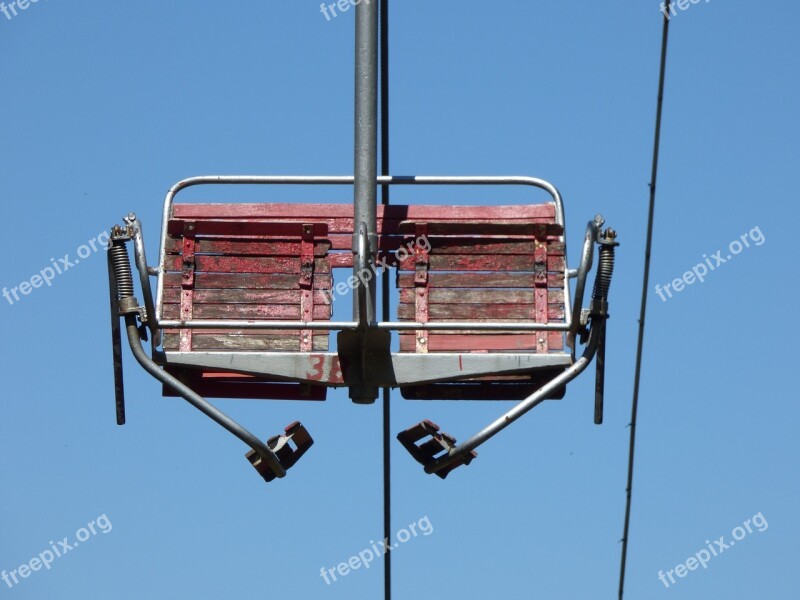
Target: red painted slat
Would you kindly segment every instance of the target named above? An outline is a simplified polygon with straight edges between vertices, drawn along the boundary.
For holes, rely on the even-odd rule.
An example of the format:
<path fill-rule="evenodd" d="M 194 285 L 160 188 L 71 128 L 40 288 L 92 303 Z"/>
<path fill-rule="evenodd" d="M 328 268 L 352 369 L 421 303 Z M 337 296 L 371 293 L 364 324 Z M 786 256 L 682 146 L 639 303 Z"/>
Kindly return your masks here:
<path fill-rule="evenodd" d="M 193 329 L 193 331 L 205 334 L 225 335 L 236 336 L 263 335 L 267 335 L 279 337 L 297 337 L 297 330 L 282 330 L 260 329 L 238 329 L 216 328 L 210 328 L 208 329 Z M 174 328 L 169 328 L 164 330 L 165 335 L 173 335 L 179 333 L 182 329 Z M 315 336 L 327 336 L 326 332 L 318 332 Z"/>
<path fill-rule="evenodd" d="M 430 352 L 487 351 L 535 351 L 537 348 L 539 336 L 531 334 L 521 335 L 497 335 L 475 334 L 441 335 L 437 333 L 429 333 L 427 345 Z M 400 349 L 404 352 L 414 352 L 416 348 L 416 337 L 411 334 L 400 334 Z"/>
<path fill-rule="evenodd" d="M 541 386 L 537 384 L 515 383 L 511 382 L 505 383 L 492 380 L 491 383 L 480 382 L 435 384 L 430 385 L 401 387 L 401 396 L 406 399 L 415 400 L 517 400 L 524 399 Z M 562 398 L 566 388 L 562 388 L 547 398 L 553 399 Z"/>
<path fill-rule="evenodd" d="M 513 290 L 478 288 L 474 289 L 460 289 L 431 287 L 429 294 L 429 304 L 436 304 L 530 304 L 534 303 L 534 291 L 518 289 Z M 414 303 L 414 288 L 409 288 L 400 289 L 400 303 Z M 559 297 L 554 294 L 552 302 L 557 302 Z M 563 303 L 563 293 L 561 299 Z"/>
<path fill-rule="evenodd" d="M 485 239 L 477 234 L 470 238 L 455 238 L 451 239 L 431 236 L 427 236 L 428 242 L 432 246 L 434 254 L 479 255 L 499 254 L 506 255 L 529 255 L 534 253 L 536 243 L 531 239 L 527 240 Z M 412 245 L 415 241 L 409 240 Z"/>
<path fill-rule="evenodd" d="M 515 320 L 535 322 L 535 305 L 531 304 L 431 304 L 429 308 L 429 318 L 431 322 L 451 320 L 476 320 L 476 322 L 485 322 L 501 320 Z M 403 303 L 398 306 L 398 319 L 412 321 L 416 318 L 413 304 Z"/>
<path fill-rule="evenodd" d="M 195 240 L 195 254 L 247 255 L 264 256 L 283 256 L 294 257 L 299 256 L 301 244 L 299 241 L 273 240 L 268 241 L 247 239 L 201 238 Z M 182 250 L 182 239 L 175 237 L 170 237 L 167 241 L 166 248 L 168 254 L 180 254 Z M 314 255 L 321 258 L 328 252 L 331 246 L 330 242 L 324 241 L 317 241 L 314 247 Z"/>
<path fill-rule="evenodd" d="M 301 290 L 261 290 L 239 289 L 215 289 L 211 290 L 201 289 L 196 289 L 194 293 L 194 304 L 227 304 L 231 303 L 240 304 L 299 304 L 301 300 Z M 180 290 L 176 288 L 164 288 L 163 303 L 177 303 L 180 299 Z M 320 290 L 316 290 L 314 296 L 314 304 L 330 304 L 330 294 Z"/>
<path fill-rule="evenodd" d="M 492 235 L 496 236 L 509 235 L 516 237 L 526 237 L 530 236 L 539 239 L 544 239 L 545 235 L 540 231 L 540 227 L 553 227 L 551 234 L 561 234 L 561 228 L 555 225 L 535 219 L 470 219 L 470 220 L 432 221 L 427 223 L 430 235 L 461 236 L 473 235 L 477 236 Z M 397 231 L 404 234 L 412 233 L 420 221 L 403 221 L 396 226 Z M 386 221 L 390 225 L 392 222 Z"/>
<path fill-rule="evenodd" d="M 196 271 L 210 273 L 269 273 L 284 274 L 295 273 L 300 274 L 300 262 L 299 257 L 259 257 L 213 256 L 196 256 Z M 315 272 L 330 273 L 330 265 L 327 259 L 315 259 Z M 180 270 L 183 259 L 179 256 L 172 256 L 167 258 L 168 269 L 174 271 Z"/>
<path fill-rule="evenodd" d="M 534 257 L 521 255 L 437 255 L 435 247 L 430 254 L 430 271 L 530 271 L 534 271 Z M 400 262 L 400 268 L 404 270 L 413 270 L 415 265 L 413 256 Z"/>
<path fill-rule="evenodd" d="M 549 349 L 554 350 L 563 350 L 564 344 L 563 334 L 558 332 L 547 332 L 548 336 L 548 343 Z"/>
<path fill-rule="evenodd" d="M 533 255 L 437 255 L 435 247 L 430 256 L 430 267 L 432 271 L 518 271 L 533 272 L 535 263 Z M 553 273 L 564 271 L 564 256 L 547 256 L 547 271 Z M 400 269 L 405 270 L 414 270 L 414 258 L 410 257 L 400 262 Z"/>
<path fill-rule="evenodd" d="M 546 219 L 504 219 L 502 220 L 459 220 L 431 224 L 430 234 L 455 235 L 490 235 L 499 236 L 512 234 L 516 236 L 532 236 L 531 227 L 538 222 L 551 226 L 551 221 Z M 268 221 L 255 219 L 210 219 L 197 221 L 197 235 L 231 236 L 273 235 L 289 235 L 301 225 L 293 221 L 286 221 L 283 228 L 275 217 Z M 320 219 L 311 217 L 307 222 L 325 226 L 330 234 L 352 234 L 354 222 L 352 218 L 332 218 Z M 391 219 L 379 219 L 377 223 L 378 234 L 397 235 L 402 222 L 405 229 L 412 233 L 416 222 L 403 222 Z M 184 221 L 180 219 L 172 219 L 168 224 L 168 234 L 179 235 L 182 230 Z"/>
<path fill-rule="evenodd" d="M 287 290 L 299 290 L 299 267 L 297 274 L 261 274 L 239 273 L 198 273 L 195 277 L 195 289 L 220 289 Z M 331 274 L 315 274 L 314 281 L 314 289 L 330 289 L 332 281 Z M 181 277 L 179 273 L 166 273 L 164 277 L 165 290 L 169 288 L 180 287 Z"/>
<path fill-rule="evenodd" d="M 460 273 L 429 273 L 430 286 L 434 288 L 506 288 L 513 289 L 534 287 L 534 275 L 530 273 L 485 273 L 464 272 Z M 414 288 L 414 273 L 405 272 L 398 275 L 398 288 Z M 563 275 L 549 275 L 548 280 L 548 288 L 563 287 Z"/>
<path fill-rule="evenodd" d="M 193 319 L 250 319 L 287 320 L 300 320 L 300 303 L 296 305 L 275 305 L 195 304 L 193 308 Z M 314 320 L 329 320 L 331 313 L 331 305 L 316 305 L 314 309 Z M 172 320 L 179 318 L 179 304 L 163 304 L 163 318 Z"/>
<path fill-rule="evenodd" d="M 190 380 L 188 386 L 196 392 L 206 398 L 261 399 L 321 401 L 325 400 L 327 389 L 321 386 L 309 386 L 296 383 L 263 381 L 253 377 L 243 378 L 235 378 L 227 374 L 219 374 L 227 377 L 209 377 L 210 373 L 204 373 L 205 378 Z M 175 392 L 170 388 L 164 387 L 163 392 L 164 397 L 175 397 Z M 183 371 L 188 376 L 191 371 Z"/>
<path fill-rule="evenodd" d="M 194 330 L 192 338 L 192 350 L 270 351 L 297 352 L 301 350 L 301 339 L 299 331 L 293 331 L 291 335 L 276 335 L 272 334 L 250 335 L 233 335 L 214 333 L 208 333 L 201 330 Z M 179 334 L 164 334 L 163 350 L 177 350 L 179 346 Z M 323 352 L 328 350 L 328 335 L 313 335 L 313 350 Z"/>

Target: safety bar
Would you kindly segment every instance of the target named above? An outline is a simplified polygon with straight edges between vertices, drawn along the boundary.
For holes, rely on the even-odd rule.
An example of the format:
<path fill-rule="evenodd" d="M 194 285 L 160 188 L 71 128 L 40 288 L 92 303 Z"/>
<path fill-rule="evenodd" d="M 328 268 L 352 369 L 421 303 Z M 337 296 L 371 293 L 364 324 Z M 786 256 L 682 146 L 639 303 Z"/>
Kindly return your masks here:
<path fill-rule="evenodd" d="M 181 321 L 177 320 L 164 320 L 159 322 L 159 327 L 166 328 L 222 329 L 226 328 L 237 329 L 287 329 L 336 330 L 357 330 L 360 324 L 356 321 L 335 322 L 331 321 L 265 321 L 249 320 L 245 321 L 233 320 L 198 320 Z M 400 322 L 387 321 L 374 324 L 374 328 L 385 330 L 471 330 L 494 331 L 569 331 L 571 325 L 563 323 L 540 323 L 522 322 L 518 323 L 510 322 L 492 323 L 470 322 L 465 321 L 440 323 L 434 322 L 423 323 L 406 321 Z"/>
<path fill-rule="evenodd" d="M 170 188 L 164 200 L 159 257 L 155 320 L 155 326 L 162 329 L 179 327 L 206 328 L 229 327 L 234 328 L 287 329 L 295 328 L 336 330 L 357 328 L 357 322 L 334 323 L 326 322 L 317 324 L 313 322 L 265 321 L 225 321 L 220 326 L 220 321 L 196 320 L 187 321 L 163 320 L 162 307 L 166 258 L 166 240 L 175 196 L 182 190 L 199 185 L 352 185 L 356 179 L 352 176 L 260 176 L 254 175 L 232 176 L 215 175 L 188 178 L 178 182 Z M 542 179 L 524 176 L 378 176 L 377 185 L 494 185 L 498 186 L 521 185 L 539 188 L 549 193 L 555 206 L 556 223 L 564 227 L 565 221 L 562 197 L 555 186 Z M 503 329 L 526 330 L 548 330 L 569 331 L 572 324 L 572 313 L 567 311 L 565 315 L 566 324 L 552 324 L 503 323 L 514 327 L 497 327 L 487 323 L 480 327 L 475 323 L 448 323 L 440 329 L 455 329 L 494 330 Z M 377 327 L 396 330 L 405 329 L 436 329 L 430 326 L 421 327 L 416 323 L 378 323 Z M 570 306 L 569 269 L 564 270 L 564 294 L 565 306 Z M 561 235 L 566 256 L 566 230 Z M 142 269 L 137 262 L 137 267 L 142 273 Z"/>

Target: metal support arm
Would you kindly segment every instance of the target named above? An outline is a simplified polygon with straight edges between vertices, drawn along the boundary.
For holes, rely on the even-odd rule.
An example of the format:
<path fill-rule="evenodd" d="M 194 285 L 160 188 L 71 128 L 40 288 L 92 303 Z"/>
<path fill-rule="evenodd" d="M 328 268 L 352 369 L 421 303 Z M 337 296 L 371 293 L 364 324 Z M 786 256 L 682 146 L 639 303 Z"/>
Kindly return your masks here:
<path fill-rule="evenodd" d="M 177 379 L 158 366 L 145 352 L 141 343 L 135 315 L 125 315 L 125 322 L 131 351 L 138 362 L 149 374 L 174 390 L 189 403 L 248 445 L 265 461 L 276 476 L 281 478 L 285 476 L 286 471 L 276 455 L 266 444 L 248 430 L 214 406 Z"/>
<path fill-rule="evenodd" d="M 592 327 L 587 345 L 582 356 L 572 365 L 495 421 L 474 435 L 465 442 L 455 447 L 447 454 L 425 467 L 425 472 L 430 474 L 435 473 L 464 458 L 471 452 L 542 402 L 555 391 L 577 377 L 589 365 L 596 351 L 598 339 L 596 327 Z"/>

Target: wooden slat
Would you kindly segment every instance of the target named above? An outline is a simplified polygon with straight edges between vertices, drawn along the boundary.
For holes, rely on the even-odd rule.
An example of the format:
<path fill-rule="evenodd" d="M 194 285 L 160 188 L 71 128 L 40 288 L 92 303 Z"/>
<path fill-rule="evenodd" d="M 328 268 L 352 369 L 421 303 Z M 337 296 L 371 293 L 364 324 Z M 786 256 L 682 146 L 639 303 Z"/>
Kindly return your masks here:
<path fill-rule="evenodd" d="M 449 236 L 460 235 L 507 235 L 540 237 L 537 227 L 546 226 L 551 227 L 550 235 L 562 233 L 561 227 L 553 224 L 543 222 L 533 219 L 518 219 L 509 218 L 505 219 L 472 219 L 468 220 L 432 221 L 427 223 L 428 230 L 431 235 L 445 235 Z M 420 221 L 404 221 L 397 224 L 397 232 L 405 234 L 412 233 Z"/>
<path fill-rule="evenodd" d="M 283 256 L 296 257 L 300 255 L 300 241 L 276 240 L 272 239 L 268 241 L 245 238 L 241 239 L 219 238 L 201 238 L 196 239 L 195 246 L 195 254 L 247 255 L 262 256 Z M 168 254 L 180 254 L 182 250 L 182 239 L 178 237 L 169 237 L 166 244 L 166 250 Z M 324 256 L 331 249 L 331 243 L 327 241 L 317 241 L 314 246 L 314 254 L 318 257 Z"/>
<path fill-rule="evenodd" d="M 534 256 L 527 255 L 437 255 L 435 247 L 430 254 L 430 271 L 527 271 L 532 272 L 534 268 Z M 400 262 L 400 269 L 405 270 L 413 270 L 415 266 L 415 257 L 409 257 Z"/>
<path fill-rule="evenodd" d="M 532 227 L 536 225 L 545 225 L 555 228 L 550 231 L 551 235 L 560 234 L 561 228 L 552 224 L 552 218 L 507 219 L 480 219 L 458 220 L 431 223 L 430 233 L 444 235 L 491 235 L 500 236 L 510 234 L 517 236 L 533 236 Z M 196 230 L 198 235 L 216 236 L 290 235 L 297 224 L 294 220 L 285 222 L 287 228 L 281 229 L 279 220 L 275 218 L 267 220 L 254 218 L 228 219 L 210 218 L 196 221 L 197 225 Z M 327 228 L 328 234 L 352 234 L 354 226 L 353 216 L 346 218 L 307 218 L 306 222 Z M 394 235 L 402 231 L 406 233 L 413 232 L 416 222 L 379 218 L 377 222 L 377 233 Z M 182 232 L 184 220 L 180 219 L 173 219 L 168 222 L 168 234 L 178 235 Z"/>
<path fill-rule="evenodd" d="M 508 320 L 530 321 L 534 322 L 535 306 L 531 304 L 431 304 L 429 308 L 429 321 L 463 320 L 481 322 L 490 322 Z M 403 303 L 398 306 L 398 319 L 403 320 L 413 321 L 415 317 L 414 305 Z M 552 313 L 552 320 L 558 319 L 557 314 L 563 314 L 563 310 L 555 306 Z M 548 313 L 548 321 L 551 317 Z"/>
<path fill-rule="evenodd" d="M 522 382 L 517 383 L 509 382 L 483 382 L 477 381 L 473 383 L 447 383 L 418 386 L 400 387 L 402 398 L 416 400 L 455 400 L 459 401 L 472 400 L 519 400 L 524 399 L 540 387 L 540 384 L 529 384 Z M 547 398 L 552 399 L 563 398 L 566 389 L 563 387 Z"/>
<path fill-rule="evenodd" d="M 274 399 L 320 401 L 326 398 L 326 388 L 321 386 L 312 386 L 291 382 L 278 382 L 250 376 L 231 373 L 199 372 L 190 370 L 172 370 L 183 379 L 188 379 L 188 385 L 196 392 L 204 397 L 213 398 L 262 399 Z M 173 397 L 177 394 L 169 386 L 164 386 L 162 394 L 166 397 Z"/>
<path fill-rule="evenodd" d="M 301 300 L 301 290 L 263 290 L 241 289 L 197 289 L 194 293 L 194 304 L 227 304 L 231 303 L 240 304 L 299 304 Z M 176 288 L 164 288 L 163 303 L 177 303 L 180 299 L 180 290 Z M 321 290 L 317 290 L 314 294 L 314 304 L 330 304 L 331 295 Z"/>
<path fill-rule="evenodd" d="M 224 256 L 195 256 L 196 271 L 200 272 L 231 273 L 274 273 L 279 274 L 300 273 L 300 258 L 288 257 L 260 257 L 256 258 L 250 257 Z M 182 256 L 168 256 L 167 261 L 167 269 L 173 271 L 181 270 L 182 262 Z M 324 273 L 330 273 L 330 265 L 327 259 L 315 259 L 315 272 Z"/>
<path fill-rule="evenodd" d="M 480 305 L 491 305 L 514 304 L 534 306 L 534 290 L 505 290 L 483 289 L 469 289 L 457 290 L 445 288 L 432 288 L 429 293 L 430 299 L 430 304 L 461 305 L 475 304 Z M 558 288 L 547 292 L 548 305 L 564 305 L 564 292 Z M 401 289 L 400 304 L 413 304 L 415 300 L 414 290 L 410 288 Z M 480 310 L 474 306 L 471 310 Z"/>
<path fill-rule="evenodd" d="M 447 334 L 443 332 L 437 331 L 429 333 L 428 342 L 428 351 L 433 352 L 453 352 L 520 351 L 536 351 L 539 347 L 538 340 L 546 335 L 548 350 L 563 350 L 563 336 L 557 332 L 527 332 L 523 334 L 488 334 L 484 332 L 462 332 Z M 414 334 L 408 333 L 400 333 L 400 351 L 405 352 L 415 352 L 416 346 L 416 339 Z"/>
<path fill-rule="evenodd" d="M 206 333 L 201 330 L 194 330 L 192 340 L 192 350 L 224 350 L 247 351 L 270 351 L 299 352 L 301 345 L 299 331 L 288 332 L 294 335 L 276 335 L 272 334 L 248 335 L 236 335 L 213 333 Z M 164 334 L 163 346 L 164 350 L 177 350 L 179 346 L 179 334 Z M 313 351 L 327 351 L 329 335 L 313 335 Z"/>
<path fill-rule="evenodd" d="M 437 255 L 435 247 L 430 255 L 430 271 L 437 271 L 520 271 L 533 272 L 535 261 L 533 255 L 500 255 L 496 254 L 484 255 Z M 547 272 L 564 272 L 564 256 L 547 256 Z M 409 257 L 400 262 L 400 269 L 405 270 L 414 270 L 414 257 Z"/>
<path fill-rule="evenodd" d="M 548 346 L 550 350 L 563 350 L 564 345 L 563 334 L 559 332 L 551 332 L 553 331 L 547 333 L 548 337 Z"/>
<path fill-rule="evenodd" d="M 195 277 L 195 289 L 230 289 L 299 290 L 299 272 L 295 274 L 260 274 L 238 273 L 198 273 Z M 314 274 L 314 289 L 330 289 L 332 282 L 331 274 Z M 169 288 L 180 287 L 182 276 L 178 273 L 166 273 L 164 277 L 165 290 Z"/>
<path fill-rule="evenodd" d="M 534 290 L 476 289 L 459 289 L 431 287 L 429 291 L 429 304 L 534 304 Z M 400 303 L 413 303 L 415 299 L 415 290 L 411 288 L 400 289 Z M 559 290 L 549 290 L 548 295 L 548 302 L 553 304 L 564 303 L 563 291 Z"/>
<path fill-rule="evenodd" d="M 192 329 L 195 331 L 206 334 L 229 335 L 237 336 L 252 335 L 269 335 L 283 337 L 297 337 L 297 330 L 289 330 L 281 329 L 275 330 L 263 328 L 253 329 L 210 328 L 206 329 Z M 168 328 L 163 330 L 165 334 L 177 334 L 183 329 L 179 328 Z M 315 335 L 327 335 L 327 332 L 319 332 Z"/>
<path fill-rule="evenodd" d="M 537 348 L 539 336 L 530 333 L 523 335 L 497 335 L 475 334 L 441 335 L 432 331 L 428 337 L 427 347 L 430 352 L 443 351 L 449 352 L 456 351 L 500 351 L 533 350 Z M 416 347 L 416 339 L 414 334 L 400 334 L 400 348 L 402 352 L 414 352 Z"/>
<path fill-rule="evenodd" d="M 476 231 L 476 237 L 466 239 L 462 238 L 455 238 L 451 239 L 428 236 L 428 241 L 435 254 L 465 254 L 470 255 L 491 254 L 514 255 L 526 255 L 533 254 L 536 244 L 535 240 L 508 241 L 504 239 L 486 239 L 478 236 Z M 412 244 L 414 240 L 409 240 Z"/>
<path fill-rule="evenodd" d="M 284 320 L 299 320 L 300 314 L 300 304 L 295 305 L 273 305 L 219 304 L 194 304 L 193 319 L 249 319 Z M 313 316 L 314 320 L 329 320 L 331 315 L 331 305 L 315 305 Z M 179 319 L 179 304 L 163 304 L 163 315 L 165 319 L 174 320 Z"/>
<path fill-rule="evenodd" d="M 464 272 L 462 273 L 429 273 L 429 286 L 435 288 L 507 288 L 511 289 L 522 288 L 534 288 L 534 275 L 523 273 L 484 273 Z M 398 288 L 414 288 L 414 273 L 398 273 Z M 549 275 L 548 280 L 548 288 L 563 287 L 563 275 Z"/>

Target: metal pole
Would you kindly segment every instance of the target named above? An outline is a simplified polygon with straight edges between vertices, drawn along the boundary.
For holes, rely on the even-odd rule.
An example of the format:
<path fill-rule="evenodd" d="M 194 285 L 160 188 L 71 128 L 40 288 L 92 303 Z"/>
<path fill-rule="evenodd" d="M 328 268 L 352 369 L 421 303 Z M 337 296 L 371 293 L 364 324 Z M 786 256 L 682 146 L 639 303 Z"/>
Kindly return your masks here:
<path fill-rule="evenodd" d="M 377 103 L 378 81 L 377 59 L 378 41 L 378 2 L 361 2 L 356 6 L 355 49 L 355 127 L 354 178 L 354 231 L 358 231 L 359 224 L 363 222 L 367 227 L 369 254 L 367 268 L 372 268 L 377 247 Z M 366 286 L 367 320 L 371 324 L 376 322 L 376 286 L 375 277 L 371 277 L 368 282 L 360 281 L 359 286 Z M 358 320 L 360 312 L 358 306 L 354 306 L 354 320 Z M 358 275 L 358 261 L 354 261 L 354 276 Z M 357 236 L 354 236 L 354 250 L 356 250 Z"/>
<path fill-rule="evenodd" d="M 381 175 L 385 177 L 390 175 L 389 151 L 389 0 L 380 0 L 380 102 Z M 384 387 L 382 391 L 383 477 L 383 499 L 384 503 L 383 526 L 384 539 L 392 536 L 391 525 L 391 404 L 391 387 Z M 384 557 L 384 600 L 392 600 L 392 563 L 391 552 L 385 552 Z M 389 278 L 385 272 L 382 277 L 382 317 L 384 321 L 390 321 L 390 293 Z M 384 184 L 381 188 L 381 201 L 384 206 L 390 205 L 390 187 Z"/>

